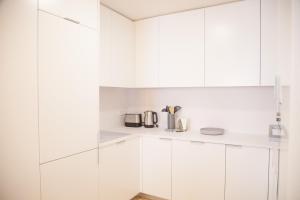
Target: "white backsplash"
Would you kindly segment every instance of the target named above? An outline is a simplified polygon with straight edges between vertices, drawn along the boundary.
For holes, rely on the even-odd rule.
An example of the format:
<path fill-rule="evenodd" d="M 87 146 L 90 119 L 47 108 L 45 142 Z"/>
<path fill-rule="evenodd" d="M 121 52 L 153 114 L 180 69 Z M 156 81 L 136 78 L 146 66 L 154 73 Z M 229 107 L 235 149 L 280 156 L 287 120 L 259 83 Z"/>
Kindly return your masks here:
<path fill-rule="evenodd" d="M 229 132 L 256 134 L 268 134 L 268 128 L 269 124 L 274 123 L 274 96 L 272 87 L 233 87 L 231 88 L 168 88 L 146 89 L 132 89 L 110 88 L 100 88 L 100 104 L 101 128 L 117 127 L 122 126 L 122 114 L 129 112 L 137 112 L 141 113 L 146 110 L 152 110 L 157 112 L 161 116 L 161 109 L 167 105 L 179 105 L 183 108 L 178 114 L 179 117 L 189 118 L 190 124 L 190 130 L 198 130 L 202 127 L 211 126 L 224 128 Z M 159 121 L 167 121 L 164 119 Z M 165 125 L 159 124 L 163 127 Z"/>

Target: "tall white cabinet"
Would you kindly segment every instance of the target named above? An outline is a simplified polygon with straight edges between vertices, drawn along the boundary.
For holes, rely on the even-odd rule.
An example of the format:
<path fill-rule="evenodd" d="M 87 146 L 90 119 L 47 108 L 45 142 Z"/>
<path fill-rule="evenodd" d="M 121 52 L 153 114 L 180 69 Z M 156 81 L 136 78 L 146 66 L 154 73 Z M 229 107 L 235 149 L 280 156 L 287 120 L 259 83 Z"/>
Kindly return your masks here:
<path fill-rule="evenodd" d="M 88 28 L 69 21 L 59 17 L 53 16 L 40 10 L 39 15 L 39 72 L 38 76 L 39 86 L 39 122 L 41 162 L 45 162 L 84 151 L 92 149 L 97 147 L 98 119 L 98 78 L 97 45 L 97 32 Z"/>
<path fill-rule="evenodd" d="M 98 150 L 91 150 L 93 151 L 86 152 L 70 157 L 45 164 L 41 165 L 41 198 L 44 200 L 68 200 L 66 199 L 75 200 L 98 200 L 98 157 Z"/>
<path fill-rule="evenodd" d="M 205 86 L 259 86 L 260 82 L 260 0 L 246 0 L 217 6 L 210 7 L 205 9 Z"/>
<path fill-rule="evenodd" d="M 268 200 L 268 191 L 269 153 L 269 149 L 259 148 L 255 148 L 243 146 L 238 146 L 226 145 L 226 177 L 225 200 L 254 200 Z"/>
<path fill-rule="evenodd" d="M 37 12 L 36 14 L 37 0 L 31 0 L 21 1 L 15 0 L 0 0 L 0 103 L 0 138 L 0 167 L 0 199 L 11 200 L 27 199 L 28 200 L 40 200 L 39 172 L 38 117 L 37 86 L 37 22 Z"/>
<path fill-rule="evenodd" d="M 197 86 L 204 86 L 204 9 L 199 9 L 193 11 L 163 16 L 159 18 L 159 85 L 162 87 L 174 87 Z"/>
<path fill-rule="evenodd" d="M 40 153 L 41 191 L 41 196 L 43 200 L 63 200 L 67 199 L 82 200 L 88 199 L 93 200 L 98 200 L 98 146 L 97 139 L 99 128 L 99 92 L 98 88 L 99 84 L 98 70 L 99 62 L 98 58 L 99 54 L 98 9 L 99 5 L 97 0 L 80 1 L 75 1 L 63 0 L 56 3 L 48 1 L 41 0 L 38 15 L 38 77 L 39 129 Z"/>

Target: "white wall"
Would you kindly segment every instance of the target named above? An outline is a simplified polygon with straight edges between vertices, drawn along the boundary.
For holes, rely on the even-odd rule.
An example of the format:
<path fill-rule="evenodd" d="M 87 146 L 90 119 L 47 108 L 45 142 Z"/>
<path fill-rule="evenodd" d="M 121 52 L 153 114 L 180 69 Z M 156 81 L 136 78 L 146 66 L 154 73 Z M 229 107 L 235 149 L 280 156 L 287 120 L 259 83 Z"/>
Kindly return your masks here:
<path fill-rule="evenodd" d="M 290 131 L 288 155 L 288 170 L 287 193 L 287 200 L 300 200 L 300 190 L 299 192 L 300 184 L 300 124 L 300 78 L 299 80 L 300 74 L 300 56 L 299 58 L 300 50 L 300 0 L 293 0 L 293 52 L 292 80 L 291 83 L 291 98 L 290 127 Z"/>
<path fill-rule="evenodd" d="M 40 187 L 38 143 L 37 87 L 36 42 L 37 34 L 37 0 L 0 0 L 0 200 L 40 200 Z"/>
<path fill-rule="evenodd" d="M 103 129 L 114 127 L 118 127 L 121 126 L 122 122 L 122 115 L 127 112 L 129 96 L 131 95 L 131 94 L 129 89 L 113 88 L 109 88 L 101 87 L 99 92 L 100 96 L 100 128 Z"/>
<path fill-rule="evenodd" d="M 160 110 L 167 105 L 181 105 L 183 108 L 179 115 L 190 119 L 190 128 L 193 130 L 198 130 L 202 127 L 209 126 L 213 126 L 222 127 L 231 132 L 255 134 L 268 134 L 268 125 L 274 122 L 274 100 L 272 87 L 237 87 L 233 88 L 184 88 L 138 89 L 127 89 L 105 88 L 101 88 L 101 113 L 102 127 L 108 125 L 113 126 L 117 126 L 121 125 L 119 116 L 126 112 L 142 112 L 146 110 L 153 110 L 160 113 Z M 105 118 L 103 114 L 106 114 Z"/>

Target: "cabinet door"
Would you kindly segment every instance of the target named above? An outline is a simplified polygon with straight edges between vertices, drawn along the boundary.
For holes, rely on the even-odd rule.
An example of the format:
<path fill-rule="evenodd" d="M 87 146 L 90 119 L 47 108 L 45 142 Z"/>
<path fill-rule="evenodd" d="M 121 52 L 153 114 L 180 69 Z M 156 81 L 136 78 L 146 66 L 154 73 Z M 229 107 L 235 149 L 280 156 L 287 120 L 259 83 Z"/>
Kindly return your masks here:
<path fill-rule="evenodd" d="M 139 137 L 134 139 L 124 140 L 112 145 L 100 148 L 100 166 L 100 200 L 106 200 L 110 199 L 117 200 L 126 200 L 131 199 L 135 196 L 140 192 L 140 180 L 139 176 L 140 162 L 140 156 L 139 151 L 140 141 Z"/>
<path fill-rule="evenodd" d="M 36 9 L 38 1 L 32 0 L 19 1 L 11 0 L 0 0 L 0 7 L 0 100 L 0 139 L 0 200 L 40 200 L 40 180 L 39 167 L 38 120 L 37 81 L 37 13 Z"/>
<path fill-rule="evenodd" d="M 187 12 L 160 17 L 160 37 L 159 41 L 160 45 L 160 59 L 159 76 L 160 86 L 165 87 L 174 87 L 197 86 L 204 86 L 204 10 L 200 9 L 200 10 L 191 11 Z"/>
<path fill-rule="evenodd" d="M 260 79 L 260 0 L 245 0 L 243 1 L 235 2 L 218 6 L 210 7 L 205 10 L 205 86 L 255 86 L 259 85 Z"/>
<path fill-rule="evenodd" d="M 212 200 L 224 200 L 225 171 L 225 145 L 204 143 L 200 142 L 180 141 L 173 141 L 172 164 L 172 199 L 175 200 L 184 200 L 182 199 L 195 200 L 203 199 Z"/>
<path fill-rule="evenodd" d="M 68 200 L 66 199 L 75 200 L 98 200 L 98 163 L 97 157 L 98 155 L 98 149 L 87 152 L 62 159 L 52 162 L 41 165 L 41 191 L 43 200 Z"/>
<path fill-rule="evenodd" d="M 115 12 L 111 12 L 111 68 L 112 80 L 113 86 L 122 87 L 130 87 L 134 86 L 135 80 L 135 59 L 134 42 L 135 32 L 134 25 L 132 21 L 122 16 Z"/>
<path fill-rule="evenodd" d="M 269 155 L 269 150 L 265 149 L 245 147 L 227 146 L 226 149 L 226 183 L 225 200 L 254 200 L 268 200 L 268 177 Z"/>
<path fill-rule="evenodd" d="M 167 199 L 171 199 L 171 148 L 172 142 L 168 139 L 164 139 L 148 137 L 144 137 L 142 147 L 143 148 L 142 152 L 142 192 L 148 194 Z"/>
<path fill-rule="evenodd" d="M 262 0 L 261 3 L 261 85 L 266 86 L 271 86 L 275 84 L 275 75 L 279 76 L 280 74 L 281 81 L 284 85 L 288 84 L 289 75 L 290 71 L 291 60 L 290 55 L 291 55 L 290 48 L 291 40 L 290 42 L 291 28 L 291 14 L 290 5 L 291 1 L 271 0 Z"/>
<path fill-rule="evenodd" d="M 97 32 L 90 29 L 65 20 L 39 11 L 39 72 L 38 76 L 39 82 L 39 125 L 40 141 L 41 163 L 70 155 L 97 147 L 98 115 L 98 91 L 97 36 Z"/>
<path fill-rule="evenodd" d="M 111 59 L 112 54 L 111 53 L 111 43 L 112 39 L 111 34 L 111 15 L 112 11 L 104 6 L 100 6 L 101 9 L 100 14 L 101 12 L 100 31 L 100 71 L 99 69 L 100 76 L 99 74 L 100 82 L 100 86 L 110 86 L 112 83 Z"/>
<path fill-rule="evenodd" d="M 135 41 L 136 47 L 135 51 L 136 53 L 136 87 L 157 87 L 158 85 L 159 58 L 159 18 L 151 18 L 144 20 L 138 21 L 135 23 L 136 31 L 136 43 Z"/>
<path fill-rule="evenodd" d="M 61 0 L 57 1 L 45 0 L 39 0 L 39 9 L 42 10 L 46 11 L 53 14 L 64 18 L 68 18 L 72 20 L 74 20 L 82 24 L 89 26 L 93 28 L 97 28 L 98 26 L 98 12 L 99 4 L 98 0 Z"/>

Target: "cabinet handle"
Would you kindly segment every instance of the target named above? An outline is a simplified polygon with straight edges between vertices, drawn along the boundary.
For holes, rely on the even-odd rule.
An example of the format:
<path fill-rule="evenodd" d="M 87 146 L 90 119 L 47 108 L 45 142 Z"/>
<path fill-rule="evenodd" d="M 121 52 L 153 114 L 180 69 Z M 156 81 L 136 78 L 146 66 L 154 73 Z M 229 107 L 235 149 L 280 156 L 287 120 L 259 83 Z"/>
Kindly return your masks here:
<path fill-rule="evenodd" d="M 158 138 L 161 140 L 173 140 L 170 138 Z"/>
<path fill-rule="evenodd" d="M 237 148 L 242 148 L 244 146 L 240 145 L 228 144 L 227 145 L 227 146 Z"/>
<path fill-rule="evenodd" d="M 206 143 L 202 141 L 195 141 L 193 140 L 189 142 L 193 143 L 204 144 Z"/>
<path fill-rule="evenodd" d="M 64 19 L 71 22 L 76 24 L 80 24 L 80 22 L 66 17 Z"/>
<path fill-rule="evenodd" d="M 123 140 L 116 142 L 116 144 L 120 144 L 126 142 L 126 140 Z"/>

